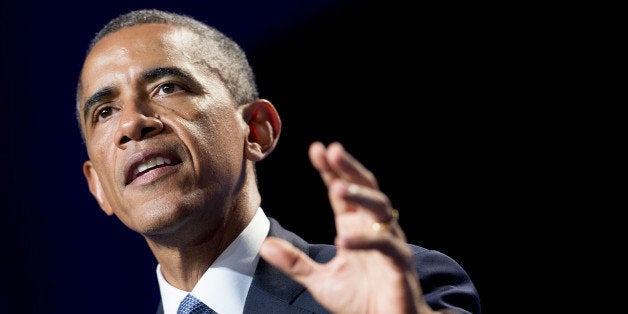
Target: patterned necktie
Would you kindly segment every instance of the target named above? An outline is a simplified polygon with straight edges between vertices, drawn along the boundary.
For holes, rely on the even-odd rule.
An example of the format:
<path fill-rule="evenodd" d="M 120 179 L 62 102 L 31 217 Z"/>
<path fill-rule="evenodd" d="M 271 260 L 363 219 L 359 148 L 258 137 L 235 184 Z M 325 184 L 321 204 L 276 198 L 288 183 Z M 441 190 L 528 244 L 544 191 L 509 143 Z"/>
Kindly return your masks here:
<path fill-rule="evenodd" d="M 181 302 L 177 311 L 177 314 L 216 314 L 216 312 L 214 311 L 205 304 L 190 294 L 188 294 Z"/>

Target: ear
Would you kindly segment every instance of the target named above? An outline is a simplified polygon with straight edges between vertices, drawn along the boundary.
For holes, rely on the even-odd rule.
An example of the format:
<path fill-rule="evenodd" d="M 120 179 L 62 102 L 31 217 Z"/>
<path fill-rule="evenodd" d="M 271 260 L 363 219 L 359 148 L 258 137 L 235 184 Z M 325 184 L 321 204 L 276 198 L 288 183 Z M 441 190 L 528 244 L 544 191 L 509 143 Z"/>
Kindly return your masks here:
<path fill-rule="evenodd" d="M 249 132 L 246 141 L 245 152 L 248 159 L 255 161 L 259 161 L 266 157 L 275 147 L 278 141 L 281 130 L 281 121 L 278 113 L 274 106 L 267 100 L 260 99 L 254 102 L 244 105 L 243 104 L 242 113 L 244 120 L 248 126 Z"/>
<path fill-rule="evenodd" d="M 102 210 L 109 216 L 113 215 L 113 211 L 109 203 L 106 199 L 102 186 L 97 173 L 94 168 L 91 161 L 87 160 L 83 165 L 83 172 L 86 178 L 91 194 L 95 197 L 99 204 Z"/>

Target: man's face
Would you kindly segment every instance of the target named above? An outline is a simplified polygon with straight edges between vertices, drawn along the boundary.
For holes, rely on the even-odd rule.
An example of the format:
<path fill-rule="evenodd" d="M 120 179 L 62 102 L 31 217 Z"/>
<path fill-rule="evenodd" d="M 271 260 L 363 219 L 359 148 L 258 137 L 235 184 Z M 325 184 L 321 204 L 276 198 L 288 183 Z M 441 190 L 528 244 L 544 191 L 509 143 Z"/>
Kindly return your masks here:
<path fill-rule="evenodd" d="M 181 230 L 205 222 L 204 228 L 210 228 L 223 218 L 244 173 L 245 158 L 243 153 L 246 136 L 246 126 L 223 82 L 203 57 L 203 49 L 198 36 L 184 28 L 159 24 L 145 24 L 124 29 L 108 35 L 95 45 L 85 61 L 81 76 L 80 104 L 79 113 L 90 160 L 85 163 L 84 171 L 92 193 L 107 214 L 115 214 L 127 227 L 146 235 Z"/>

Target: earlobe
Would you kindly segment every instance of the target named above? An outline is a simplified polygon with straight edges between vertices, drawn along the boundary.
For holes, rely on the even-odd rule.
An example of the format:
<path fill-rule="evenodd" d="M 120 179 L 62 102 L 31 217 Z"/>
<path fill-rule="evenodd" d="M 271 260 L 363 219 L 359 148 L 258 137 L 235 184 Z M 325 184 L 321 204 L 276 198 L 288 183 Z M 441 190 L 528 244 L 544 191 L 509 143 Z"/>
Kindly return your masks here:
<path fill-rule="evenodd" d="M 249 132 L 246 141 L 246 154 L 247 158 L 256 161 L 262 160 L 266 156 L 274 149 L 278 141 L 281 130 L 281 121 L 278 113 L 274 106 L 267 100 L 260 99 L 254 102 L 244 105 L 243 112 L 243 117 L 249 128 Z"/>
<path fill-rule="evenodd" d="M 83 172 L 88 184 L 89 189 L 91 193 L 95 198 L 98 202 L 102 210 L 109 216 L 113 215 L 113 211 L 104 194 L 98 175 L 93 166 L 89 160 L 84 163 L 83 168 Z"/>

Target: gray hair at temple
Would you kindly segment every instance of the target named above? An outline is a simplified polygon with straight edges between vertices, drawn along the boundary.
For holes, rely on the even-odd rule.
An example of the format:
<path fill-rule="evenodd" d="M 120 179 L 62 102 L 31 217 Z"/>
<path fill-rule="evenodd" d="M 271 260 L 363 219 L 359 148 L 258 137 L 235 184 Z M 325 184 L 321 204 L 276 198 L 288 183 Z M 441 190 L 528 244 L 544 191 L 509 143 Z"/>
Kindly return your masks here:
<path fill-rule="evenodd" d="M 119 30 L 137 25 L 152 23 L 177 25 L 187 28 L 206 40 L 201 44 L 205 45 L 206 60 L 211 60 L 213 68 L 217 69 L 219 75 L 226 85 L 237 105 L 245 104 L 258 99 L 258 93 L 253 71 L 242 48 L 229 37 L 212 27 L 186 15 L 152 9 L 145 9 L 128 12 L 113 19 L 100 30 L 91 41 L 87 51 L 87 55 L 96 44 L 105 36 Z M 81 83 L 79 78 L 76 97 L 76 116 L 80 124 L 80 97 Z"/>

